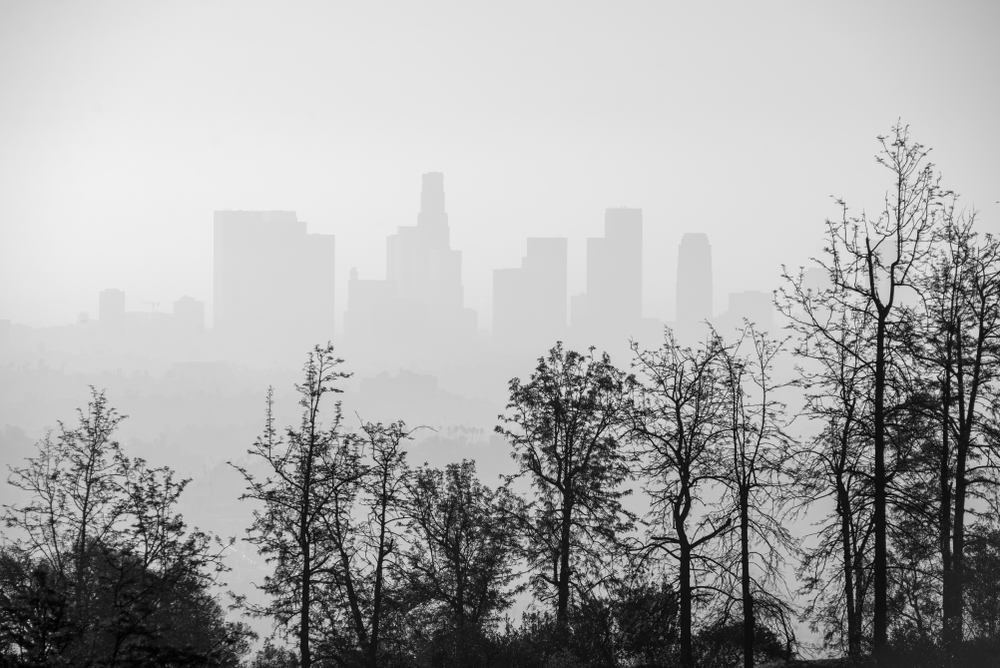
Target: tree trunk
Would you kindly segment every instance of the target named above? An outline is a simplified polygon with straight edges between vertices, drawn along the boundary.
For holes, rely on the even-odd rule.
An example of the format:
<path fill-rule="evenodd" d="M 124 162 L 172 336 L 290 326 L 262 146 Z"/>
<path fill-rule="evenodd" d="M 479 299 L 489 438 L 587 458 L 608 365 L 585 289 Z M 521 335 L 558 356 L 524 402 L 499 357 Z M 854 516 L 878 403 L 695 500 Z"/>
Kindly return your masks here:
<path fill-rule="evenodd" d="M 683 537 L 680 544 L 679 575 L 680 602 L 681 667 L 686 668 L 694 668 L 692 641 L 692 612 L 691 569 L 691 547 Z"/>
<path fill-rule="evenodd" d="M 945 621 L 946 647 L 955 647 L 962 641 L 964 634 L 963 614 L 964 584 L 964 552 L 965 534 L 964 527 L 967 480 L 965 476 L 966 472 L 969 443 L 971 436 L 964 427 L 960 433 L 957 448 L 957 454 L 954 503 L 953 538 L 949 601 L 950 605 Z"/>
<path fill-rule="evenodd" d="M 887 479 L 885 465 L 885 412 L 884 408 L 886 379 L 886 321 L 888 309 L 879 308 L 879 313 L 876 337 L 876 357 L 874 387 L 874 439 L 875 443 L 874 500 L 874 534 L 875 542 L 873 572 L 874 586 L 874 607 L 873 632 L 874 650 L 877 662 L 883 662 L 888 644 L 888 621 L 887 614 L 888 592 L 887 563 Z"/>
<path fill-rule="evenodd" d="M 853 657 L 860 656 L 861 648 L 860 620 L 856 614 L 856 609 L 854 573 L 854 562 L 851 545 L 850 499 L 843 481 L 843 471 L 839 471 L 837 481 L 837 510 L 840 516 L 840 530 L 842 546 L 844 586 L 848 632 L 848 656 Z"/>
<path fill-rule="evenodd" d="M 740 489 L 740 532 L 741 554 L 741 575 L 744 636 L 743 645 L 743 662 L 744 668 L 754 668 L 754 647 L 755 625 L 753 601 L 751 590 L 749 533 L 749 489 Z"/>
<path fill-rule="evenodd" d="M 571 535 L 572 501 L 568 493 L 564 497 L 561 522 L 560 551 L 560 564 L 558 584 L 557 621 L 561 634 L 568 632 L 568 616 L 570 580 L 570 541 Z"/>
<path fill-rule="evenodd" d="M 368 637 L 361 611 L 359 598 L 355 588 L 352 573 L 350 559 L 342 544 L 338 546 L 345 582 L 344 584 L 351 613 L 353 623 L 360 647 L 367 651 L 368 643 Z"/>
<path fill-rule="evenodd" d="M 388 552 L 386 545 L 387 541 L 387 517 L 388 495 L 387 485 L 389 472 L 387 470 L 382 473 L 379 522 L 379 538 L 373 592 L 373 603 L 370 640 L 368 648 L 368 656 L 370 668 L 376 668 L 377 666 L 383 593 L 384 569 L 385 560 Z"/>
<path fill-rule="evenodd" d="M 951 515 L 952 511 L 951 466 L 950 459 L 949 428 L 950 401 L 947 395 L 948 390 L 946 386 L 942 410 L 942 443 L 940 455 L 939 476 L 940 549 L 942 562 L 942 585 L 943 643 L 948 646 L 950 639 L 949 622 L 953 617 L 953 567 L 951 541 L 952 537 Z"/>
<path fill-rule="evenodd" d="M 310 585 L 311 576 L 310 567 L 310 558 L 307 550 L 304 556 L 302 579 L 302 588 L 300 618 L 299 646 L 300 656 L 300 664 L 302 668 L 311 668 L 311 656 L 309 643 L 310 625 L 310 604 L 311 606 Z"/>

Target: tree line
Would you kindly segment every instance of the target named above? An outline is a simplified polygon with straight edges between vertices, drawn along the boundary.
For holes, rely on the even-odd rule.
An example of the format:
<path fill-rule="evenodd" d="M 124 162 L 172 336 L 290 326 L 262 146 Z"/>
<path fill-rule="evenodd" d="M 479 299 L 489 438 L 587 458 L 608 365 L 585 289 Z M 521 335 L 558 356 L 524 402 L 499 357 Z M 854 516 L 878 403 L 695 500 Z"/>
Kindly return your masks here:
<path fill-rule="evenodd" d="M 5 507 L 5 526 L 16 531 L 0 552 L 0 665 L 410 666 L 750 666 L 796 654 L 795 623 L 807 621 L 831 651 L 882 665 L 983 665 L 1000 652 L 1000 529 L 996 523 L 1000 306 L 1000 243 L 976 230 L 976 213 L 962 211 L 906 128 L 896 125 L 877 156 L 893 180 L 878 215 L 853 215 L 842 201 L 840 219 L 828 221 L 819 274 L 786 270 L 774 300 L 787 325 L 788 338 L 776 339 L 748 323 L 731 338 L 710 329 L 699 346 L 683 346 L 667 328 L 661 344 L 649 350 L 634 342 L 627 370 L 593 349 L 579 352 L 555 343 L 525 379 L 513 378 L 496 430 L 510 449 L 517 473 L 484 485 L 470 459 L 439 468 L 411 465 L 405 454 L 415 429 L 402 423 L 365 423 L 350 431 L 335 396 L 348 375 L 331 345 L 315 347 L 303 367 L 297 424 L 279 427 L 269 391 L 262 432 L 236 469 L 255 513 L 245 537 L 267 561 L 263 604 L 238 598 L 235 608 L 272 622 L 275 633 L 254 653 L 247 625 L 227 620 L 216 592 L 227 544 L 186 526 L 174 506 L 187 481 L 126 456 L 112 436 L 121 418 L 96 389 L 77 426 L 44 438 L 27 467 L 11 469 L 9 482 L 29 494 L 31 502 Z M 808 528 L 797 538 L 788 529 L 795 521 Z M 528 603 L 519 621 L 511 612 Z"/>

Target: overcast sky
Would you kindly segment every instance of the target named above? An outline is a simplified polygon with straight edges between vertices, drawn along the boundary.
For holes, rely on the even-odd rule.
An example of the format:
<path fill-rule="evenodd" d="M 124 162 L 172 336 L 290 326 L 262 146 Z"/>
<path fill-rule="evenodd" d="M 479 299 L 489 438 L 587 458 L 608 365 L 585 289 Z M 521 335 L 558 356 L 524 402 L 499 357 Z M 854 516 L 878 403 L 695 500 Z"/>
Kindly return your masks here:
<path fill-rule="evenodd" d="M 915 139 L 929 146 L 947 185 L 980 210 L 985 230 L 1000 231 L 1000 2 L 940 3 L 394 2 L 111 2 L 0 0 L 0 317 L 31 325 L 72 323 L 83 310 L 96 318 L 98 290 L 113 286 L 126 291 L 129 310 L 166 309 L 184 293 L 211 304 L 212 212 L 217 209 L 291 209 L 314 231 L 337 234 L 338 328 L 351 266 L 367 279 L 385 276 L 385 235 L 416 221 L 422 172 L 443 171 L 454 246 L 464 252 L 465 301 L 488 327 L 493 268 L 518 266 L 527 235 L 569 237 L 571 295 L 583 290 L 585 238 L 602 234 L 604 208 L 622 205 L 644 209 L 646 316 L 673 318 L 677 244 L 685 231 L 706 231 L 713 246 L 717 311 L 730 291 L 774 288 L 781 262 L 797 266 L 820 249 L 823 218 L 838 215 L 830 196 L 843 196 L 857 209 L 877 209 L 888 181 L 875 164 L 876 140 L 901 117 Z"/>

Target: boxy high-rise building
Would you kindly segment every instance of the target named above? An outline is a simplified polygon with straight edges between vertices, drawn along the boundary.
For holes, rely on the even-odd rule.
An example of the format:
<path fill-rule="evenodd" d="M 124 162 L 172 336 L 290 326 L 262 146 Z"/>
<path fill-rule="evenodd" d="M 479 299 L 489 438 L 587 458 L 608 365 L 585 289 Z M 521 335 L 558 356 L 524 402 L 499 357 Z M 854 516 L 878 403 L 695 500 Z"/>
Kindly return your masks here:
<path fill-rule="evenodd" d="M 604 237 L 587 239 L 586 293 L 573 297 L 571 311 L 572 328 L 585 339 L 601 346 L 620 343 L 636 332 L 642 318 L 642 209 L 612 208 L 606 210 Z"/>
<path fill-rule="evenodd" d="M 332 340 L 334 333 L 334 292 L 335 236 L 322 234 L 307 234 L 306 223 L 298 220 L 296 213 L 289 211 L 216 211 L 214 218 L 214 331 L 238 353 L 266 354 L 266 359 L 301 360 L 312 346 Z"/>
<path fill-rule="evenodd" d="M 528 238 L 527 243 L 527 255 L 522 259 L 521 268 L 495 269 L 493 283 L 493 335 L 496 342 L 502 346 L 528 350 L 539 355 L 565 335 L 567 306 L 567 238 Z"/>
<path fill-rule="evenodd" d="M 679 327 L 688 328 L 713 317 L 713 277 L 711 247 L 707 235 L 703 233 L 685 233 L 682 238 L 678 252 L 676 295 L 676 322 Z"/>

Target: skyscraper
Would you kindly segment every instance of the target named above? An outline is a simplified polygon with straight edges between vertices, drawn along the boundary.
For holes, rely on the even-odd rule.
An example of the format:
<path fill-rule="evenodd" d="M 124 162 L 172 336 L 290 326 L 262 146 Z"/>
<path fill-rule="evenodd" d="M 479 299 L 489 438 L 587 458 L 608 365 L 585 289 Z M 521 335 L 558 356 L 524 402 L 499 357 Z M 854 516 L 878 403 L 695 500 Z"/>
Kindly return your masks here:
<path fill-rule="evenodd" d="M 417 361 L 439 360 L 470 349 L 476 338 L 476 312 L 463 306 L 462 265 L 461 251 L 451 249 L 449 221 L 446 213 L 443 174 L 433 171 L 422 176 L 421 204 L 416 226 L 399 226 L 395 234 L 388 236 L 386 244 L 386 279 L 362 280 L 353 270 L 348 286 L 348 303 L 345 318 L 345 339 L 352 352 L 370 360 L 377 359 L 381 362 L 406 363 Z"/>
<path fill-rule="evenodd" d="M 333 235 L 307 234 L 306 223 L 298 220 L 295 211 L 216 211 L 214 218 L 214 331 L 239 353 L 267 353 L 269 358 L 300 359 L 312 346 L 332 339 L 334 332 L 334 291 L 335 239 Z"/>
<path fill-rule="evenodd" d="M 446 211 L 442 173 L 434 172 L 422 175 L 421 205 L 416 226 L 400 226 L 395 234 L 387 237 L 387 278 L 394 286 L 396 295 L 405 301 L 424 305 L 433 310 L 462 309 L 463 293 L 461 278 L 461 251 L 450 249 L 450 230 Z"/>
<path fill-rule="evenodd" d="M 735 328 L 742 328 L 744 320 L 754 324 L 759 331 L 769 331 L 773 326 L 774 321 L 773 312 L 773 293 L 761 291 L 743 291 L 728 294 L 728 310 L 718 318 L 718 326 L 721 332 L 726 335 Z"/>
<path fill-rule="evenodd" d="M 527 253 L 522 259 L 521 268 L 494 269 L 493 292 L 493 339 L 501 346 L 528 349 L 539 354 L 565 336 L 567 307 L 567 240 L 563 238 L 528 238 Z"/>
<path fill-rule="evenodd" d="M 572 328 L 600 345 L 632 335 L 642 316 L 642 209 L 612 208 L 606 210 L 604 238 L 587 238 L 586 294 L 573 297 L 571 310 Z"/>
<path fill-rule="evenodd" d="M 713 281 L 711 247 L 707 235 L 703 233 L 685 233 L 682 238 L 678 252 L 676 295 L 676 322 L 678 326 L 688 328 L 713 317 Z"/>

